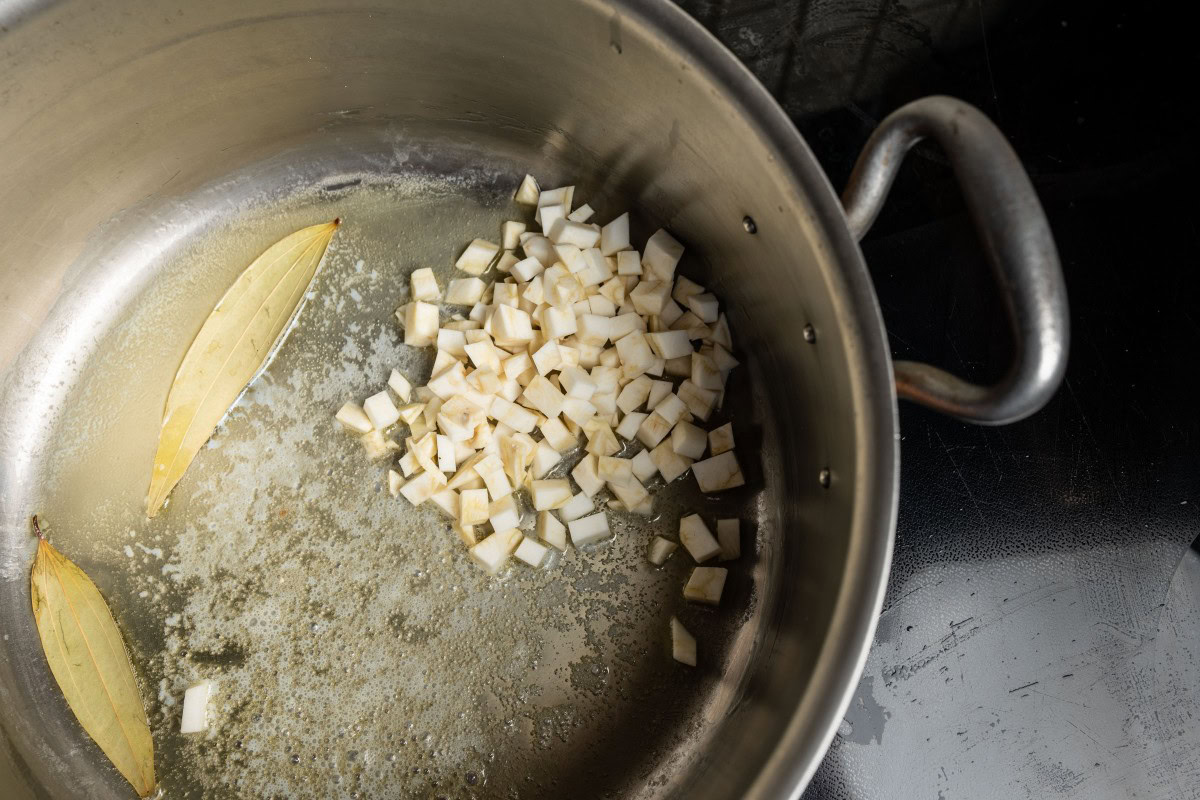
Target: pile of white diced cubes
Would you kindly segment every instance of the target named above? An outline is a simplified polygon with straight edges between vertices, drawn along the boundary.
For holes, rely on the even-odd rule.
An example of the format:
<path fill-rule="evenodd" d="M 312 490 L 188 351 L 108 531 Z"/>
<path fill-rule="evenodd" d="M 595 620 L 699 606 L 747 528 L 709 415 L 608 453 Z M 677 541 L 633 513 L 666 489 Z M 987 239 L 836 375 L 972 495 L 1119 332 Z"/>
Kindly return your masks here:
<path fill-rule="evenodd" d="M 500 245 L 477 238 L 466 247 L 454 266 L 464 274 L 441 287 L 429 267 L 411 273 L 411 300 L 396 311 L 406 345 L 437 348 L 427 385 L 414 389 L 407 378 L 394 369 L 387 387 L 359 405 L 348 401 L 335 415 L 346 428 L 359 434 L 372 459 L 397 454 L 402 448 L 390 435 L 402 424 L 408 428 L 402 455 L 388 474 L 390 491 L 416 505 L 431 501 L 450 519 L 473 559 L 489 573 L 497 574 L 513 556 L 535 568 L 545 563 L 550 547 L 583 546 L 611 536 L 606 509 L 650 515 L 654 503 L 645 485 L 659 475 L 668 484 L 691 470 L 704 493 L 743 486 L 730 423 L 707 432 L 701 426 L 723 402 L 727 376 L 735 366 L 729 326 L 714 294 L 675 272 L 684 248 L 665 229 L 652 234 L 640 253 L 632 247 L 627 212 L 602 226 L 591 222 L 594 212 L 586 203 L 572 210 L 574 186 L 541 191 L 532 176 L 525 176 L 515 200 L 535 208 L 536 232 L 520 221 L 503 222 Z M 698 563 L 718 556 L 737 557 L 737 520 L 719 520 L 717 540 L 697 515 L 680 520 L 680 541 Z M 687 599 L 716 605 L 720 598 L 726 570 L 697 566 L 684 591 Z M 676 658 L 695 663 L 695 641 L 674 619 L 672 629 Z M 661 566 L 677 544 L 658 536 L 649 547 L 649 561 Z M 581 435 L 585 441 L 582 457 L 565 478 L 545 477 L 577 452 Z M 524 514 L 518 489 L 526 489 L 537 521 Z"/>

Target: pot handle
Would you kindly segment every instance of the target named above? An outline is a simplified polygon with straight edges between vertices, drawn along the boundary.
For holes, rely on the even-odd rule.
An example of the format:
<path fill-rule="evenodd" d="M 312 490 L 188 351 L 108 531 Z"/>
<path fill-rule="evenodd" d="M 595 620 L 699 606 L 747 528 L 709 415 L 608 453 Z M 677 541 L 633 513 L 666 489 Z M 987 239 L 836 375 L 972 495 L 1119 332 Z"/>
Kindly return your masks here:
<path fill-rule="evenodd" d="M 907 151 L 927 136 L 937 141 L 950 160 L 988 258 L 999 281 L 1016 345 L 1015 360 L 1003 379 L 994 386 L 978 386 L 924 362 L 896 361 L 894 367 L 897 395 L 968 422 L 990 425 L 1011 423 L 1035 413 L 1049 400 L 1064 376 L 1069 339 L 1069 323 L 1066 291 L 1058 257 L 1045 214 L 1018 157 L 999 130 L 975 107 L 950 97 L 930 96 L 905 105 L 887 117 L 873 133 L 859 157 L 841 199 L 851 233 L 860 240 L 874 222 Z"/>

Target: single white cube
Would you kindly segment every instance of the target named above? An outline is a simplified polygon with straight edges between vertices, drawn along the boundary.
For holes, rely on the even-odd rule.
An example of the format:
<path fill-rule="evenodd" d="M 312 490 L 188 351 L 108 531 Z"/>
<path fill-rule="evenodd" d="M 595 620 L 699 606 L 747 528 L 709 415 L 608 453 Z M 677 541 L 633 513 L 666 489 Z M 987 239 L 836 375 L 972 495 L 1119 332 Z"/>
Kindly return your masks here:
<path fill-rule="evenodd" d="M 597 475 L 597 457 L 589 453 L 576 466 L 571 472 L 571 476 L 589 498 L 593 497 L 598 491 L 604 487 L 604 480 Z"/>
<path fill-rule="evenodd" d="M 361 434 L 369 433 L 373 429 L 373 425 L 363 408 L 352 402 L 345 402 L 335 415 L 335 419 L 350 431 Z"/>
<path fill-rule="evenodd" d="M 694 636 L 687 631 L 677 618 L 672 617 L 670 623 L 672 646 L 672 656 L 674 660 L 693 667 L 697 666 L 697 644 Z"/>
<path fill-rule="evenodd" d="M 387 391 L 385 390 L 367 398 L 363 405 L 363 409 L 375 430 L 382 430 L 399 421 L 399 412 Z"/>
<path fill-rule="evenodd" d="M 448 472 L 453 473 L 457 469 L 456 454 L 454 444 L 448 436 L 440 434 L 436 435 L 436 445 L 438 469 L 443 472 Z"/>
<path fill-rule="evenodd" d="M 709 432 L 708 437 L 710 455 L 714 456 L 731 450 L 735 447 L 732 427 L 732 423 L 727 423 Z"/>
<path fill-rule="evenodd" d="M 560 366 L 561 358 L 557 342 L 551 338 L 540 346 L 532 355 L 532 362 L 540 375 L 545 376 Z"/>
<path fill-rule="evenodd" d="M 469 552 L 472 559 L 491 576 L 498 574 L 522 539 L 522 534 L 516 530 L 507 530 L 494 533 L 474 545 Z"/>
<path fill-rule="evenodd" d="M 687 422 L 679 421 L 673 429 L 671 435 L 671 441 L 672 449 L 678 454 L 695 460 L 702 457 L 706 448 L 707 438 L 703 430 Z"/>
<path fill-rule="evenodd" d="M 511 267 L 511 274 L 523 282 L 528 282 L 544 271 L 543 265 L 537 258 L 529 257 L 519 261 Z"/>
<path fill-rule="evenodd" d="M 449 282 L 444 301 L 450 305 L 473 305 L 481 300 L 486 289 L 486 284 L 480 279 L 476 277 L 453 279 Z"/>
<path fill-rule="evenodd" d="M 661 536 L 655 536 L 650 545 L 648 553 L 648 560 L 653 564 L 660 567 L 673 553 L 678 548 L 678 544 Z"/>
<path fill-rule="evenodd" d="M 452 356 L 466 358 L 464 347 L 466 342 L 464 332 L 462 331 L 443 327 L 438 332 L 435 344 L 439 351 L 442 351 Z"/>
<path fill-rule="evenodd" d="M 673 280 L 675 269 L 684 251 L 684 247 L 665 230 L 659 229 L 647 241 L 642 257 L 643 267 L 654 275 L 656 280 L 663 281 L 669 283 Z"/>
<path fill-rule="evenodd" d="M 514 254 L 513 250 L 504 250 L 500 255 L 494 266 L 497 272 L 504 273 L 510 272 L 512 266 L 519 260 Z"/>
<path fill-rule="evenodd" d="M 573 520 L 569 523 L 568 527 L 572 542 L 575 546 L 579 547 L 605 539 L 611 535 L 605 512 L 600 512 L 592 515 Z"/>
<path fill-rule="evenodd" d="M 725 376 L 716 366 L 712 359 L 706 354 L 699 352 L 692 353 L 689 373 L 691 382 L 701 388 L 712 391 L 720 391 L 724 388 Z"/>
<path fill-rule="evenodd" d="M 653 413 L 658 414 L 672 426 L 676 423 L 681 420 L 686 410 L 686 406 L 680 398 L 674 394 L 669 394 L 653 406 Z"/>
<path fill-rule="evenodd" d="M 497 244 L 481 239 L 475 239 L 470 243 L 457 260 L 455 266 L 459 269 L 469 274 L 477 276 L 485 272 L 501 249 Z"/>
<path fill-rule="evenodd" d="M 581 492 L 573 496 L 568 502 L 558 509 L 559 515 L 563 522 L 570 522 L 593 512 L 594 508 L 593 502 L 589 496 Z"/>
<path fill-rule="evenodd" d="M 651 280 L 641 282 L 629 293 L 628 297 L 637 313 L 646 316 L 657 316 L 662 312 L 669 299 L 670 284 Z"/>
<path fill-rule="evenodd" d="M 645 376 L 640 376 L 633 379 L 621 389 L 616 401 L 617 407 L 623 412 L 628 414 L 633 412 L 647 401 L 653 380 Z M 667 384 L 666 391 L 670 392 L 670 384 Z"/>
<path fill-rule="evenodd" d="M 547 443 L 561 454 L 577 445 L 577 438 L 570 433 L 560 419 L 554 418 L 550 418 L 541 423 L 539 427 Z"/>
<path fill-rule="evenodd" d="M 558 259 L 558 254 L 552 241 L 544 236 L 535 235 L 525 240 L 522 244 L 522 249 L 526 256 L 536 258 L 545 267 L 551 267 Z"/>
<path fill-rule="evenodd" d="M 653 411 L 661 401 L 672 394 L 672 384 L 668 381 L 652 381 L 648 395 L 646 406 L 648 411 Z"/>
<path fill-rule="evenodd" d="M 544 562 L 549 551 L 547 547 L 537 542 L 530 538 L 525 537 L 517 547 L 514 554 L 517 559 L 522 561 L 535 568 L 540 567 Z"/>
<path fill-rule="evenodd" d="M 641 412 L 630 412 L 625 415 L 616 429 L 616 433 L 627 440 L 633 440 L 636 436 L 639 428 L 649 415 Z M 620 405 L 620 398 L 618 397 L 617 404 Z"/>
<path fill-rule="evenodd" d="M 494 531 L 502 531 L 517 528 L 520 523 L 520 511 L 512 494 L 508 494 L 492 502 L 489 507 L 489 519 Z"/>
<path fill-rule="evenodd" d="M 561 459 L 560 455 L 545 439 L 537 443 L 530 469 L 531 476 L 535 479 L 541 479 L 558 464 Z"/>
<path fill-rule="evenodd" d="M 401 487 L 400 492 L 413 506 L 419 505 L 429 499 L 436 493 L 446 487 L 446 478 L 438 471 L 424 471 L 411 478 Z"/>
<path fill-rule="evenodd" d="M 462 525 L 479 525 L 488 520 L 489 512 L 489 506 L 488 493 L 486 489 L 462 489 L 459 493 L 459 520 Z"/>
<path fill-rule="evenodd" d="M 687 306 L 703 323 L 716 323 L 718 320 L 718 301 L 714 294 L 708 293 L 702 293 L 700 294 L 695 294 L 687 298 Z"/>
<path fill-rule="evenodd" d="M 706 493 L 720 491 L 743 486 L 745 481 L 733 451 L 728 451 L 692 464 L 692 469 L 701 490 Z"/>
<path fill-rule="evenodd" d="M 439 324 L 439 313 L 438 306 L 419 301 L 414 301 L 406 306 L 404 333 L 405 332 L 404 344 L 421 347 L 432 345 L 435 340 Z"/>
<path fill-rule="evenodd" d="M 525 205 L 537 206 L 539 201 L 540 189 L 536 180 L 530 175 L 526 174 L 518 188 L 514 198 L 516 202 Z"/>
<path fill-rule="evenodd" d="M 622 250 L 616 254 L 617 260 L 617 274 L 621 276 L 639 276 L 643 274 L 643 268 L 641 264 L 641 257 L 637 250 Z"/>
<path fill-rule="evenodd" d="M 600 250 L 606 256 L 611 256 L 630 248 L 630 237 L 629 214 L 625 212 L 601 228 Z"/>
<path fill-rule="evenodd" d="M 568 396 L 587 400 L 594 394 L 597 388 L 596 383 L 586 371 L 577 366 L 564 367 L 559 374 L 559 379 L 563 389 Z"/>
<path fill-rule="evenodd" d="M 692 460 L 688 458 L 675 453 L 669 442 L 664 442 L 650 451 L 650 458 L 658 471 L 662 476 L 665 482 L 669 483 L 685 473 L 692 464 Z"/>
<path fill-rule="evenodd" d="M 699 515 L 694 514 L 680 518 L 680 541 L 697 563 L 702 563 L 715 557 L 722 551 L 719 544 Z"/>
<path fill-rule="evenodd" d="M 705 288 L 684 276 L 677 276 L 675 280 L 675 286 L 672 292 L 672 297 L 676 302 L 686 305 L 688 298 L 695 295 L 705 293 Z"/>
<path fill-rule="evenodd" d="M 649 414 L 642 422 L 637 431 L 637 439 L 648 448 L 655 448 L 669 434 L 673 425 L 655 410 Z"/>
<path fill-rule="evenodd" d="M 523 395 L 530 405 L 548 418 L 555 418 L 561 413 L 564 400 L 564 395 L 551 383 L 544 376 L 536 375 L 525 388 Z"/>
<path fill-rule="evenodd" d="M 733 519 L 721 519 L 717 521 L 717 537 L 721 550 L 720 557 L 722 561 L 740 558 L 740 524 L 739 519 Z"/>
<path fill-rule="evenodd" d="M 642 450 L 631 459 L 631 466 L 634 475 L 640 481 L 644 483 L 654 476 L 659 471 L 651 456 L 650 451 Z"/>
<path fill-rule="evenodd" d="M 728 571 L 726 568 L 712 567 L 695 567 L 683 591 L 684 596 L 687 600 L 713 606 L 719 605 Z"/>
<path fill-rule="evenodd" d="M 541 328 L 544 336 L 549 340 L 565 338 L 576 333 L 578 329 L 576 318 L 572 308 L 552 306 L 545 309 L 543 313 Z"/>
<path fill-rule="evenodd" d="M 683 400 L 689 412 L 702 420 L 707 420 L 716 404 L 718 392 L 703 389 L 695 385 L 689 378 L 681 383 L 678 392 L 679 399 Z"/>
<path fill-rule="evenodd" d="M 576 315 L 577 327 L 577 338 L 581 343 L 599 347 L 605 344 L 609 339 L 611 318 L 589 313 L 584 313 Z"/>
<path fill-rule="evenodd" d="M 559 508 L 571 500 L 572 492 L 568 479 L 552 479 L 550 480 L 535 480 L 531 482 L 530 493 L 535 511 L 541 511 Z"/>
<path fill-rule="evenodd" d="M 413 300 L 424 301 L 437 301 L 441 292 L 431 268 L 421 268 L 413 271 L 410 275 L 411 296 Z"/>
<path fill-rule="evenodd" d="M 627 478 L 620 481 L 608 481 L 606 485 L 622 504 L 631 512 L 647 515 L 651 513 L 653 505 L 649 494 L 639 481 L 634 479 L 631 471 Z"/>
<path fill-rule="evenodd" d="M 646 334 L 646 338 L 656 354 L 660 357 L 667 360 L 691 356 L 693 352 L 693 348 L 686 331 L 660 331 Z"/>
<path fill-rule="evenodd" d="M 566 526 L 556 518 L 548 511 L 543 511 L 538 514 L 535 530 L 536 536 L 562 552 L 566 548 Z"/>
<path fill-rule="evenodd" d="M 394 469 L 389 469 L 388 474 L 388 484 L 389 492 L 392 497 L 397 497 L 403 484 L 403 476 Z"/>
<path fill-rule="evenodd" d="M 633 480 L 632 464 L 629 459 L 620 458 L 609 456 L 599 456 L 597 460 L 596 472 L 598 477 L 607 482 L 616 482 L 621 483 Z"/>
<path fill-rule="evenodd" d="M 204 680 L 189 687 L 185 692 L 182 711 L 180 732 L 184 734 L 199 733 L 205 731 L 209 724 L 209 706 L 211 697 L 216 691 L 216 684 L 210 680 Z"/>
<path fill-rule="evenodd" d="M 430 501 L 436 506 L 448 517 L 452 520 L 458 521 L 459 509 L 460 502 L 458 493 L 452 489 L 444 488 L 440 491 L 436 492 L 430 497 Z"/>
<path fill-rule="evenodd" d="M 412 386 L 405 376 L 395 369 L 392 369 L 388 382 L 388 386 L 400 397 L 403 402 L 407 404 L 411 401 Z"/>
<path fill-rule="evenodd" d="M 502 248 L 507 251 L 513 250 L 520 245 L 520 235 L 525 232 L 527 227 L 524 222 L 516 221 L 506 221 L 502 223 L 501 230 Z"/>

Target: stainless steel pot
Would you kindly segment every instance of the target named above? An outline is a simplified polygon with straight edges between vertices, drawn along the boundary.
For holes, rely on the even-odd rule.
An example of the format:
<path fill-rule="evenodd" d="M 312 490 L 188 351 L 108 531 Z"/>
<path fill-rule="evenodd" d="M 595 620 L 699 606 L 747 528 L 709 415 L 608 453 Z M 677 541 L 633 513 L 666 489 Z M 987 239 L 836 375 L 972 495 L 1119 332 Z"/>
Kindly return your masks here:
<path fill-rule="evenodd" d="M 949 98 L 922 99 L 889 116 L 867 145 L 842 203 L 787 117 L 752 76 L 702 28 L 665 0 L 347 2 L 332 5 L 292 0 L 177 5 L 148 0 L 109 3 L 0 2 L 0 363 L 4 370 L 0 425 L 0 713 L 5 737 L 0 782 L 6 797 L 122 797 L 128 790 L 88 744 L 51 684 L 28 613 L 29 513 L 61 509 L 60 528 L 86 530 L 73 552 L 107 592 L 121 594 L 114 519 L 141 525 L 110 506 L 140 507 L 162 399 L 176 364 L 205 312 L 250 254 L 304 216 L 293 208 L 247 232 L 226 266 L 198 268 L 186 255 L 208 233 L 303 190 L 326 206 L 380 177 L 430 173 L 459 175 L 463 189 L 494 205 L 524 171 L 573 182 L 601 211 L 633 207 L 646 225 L 668 225 L 695 255 L 687 270 L 727 301 L 745 372 L 746 426 L 760 455 L 742 511 L 757 526 L 757 551 L 733 586 L 739 613 L 719 637 L 725 648 L 688 690 L 706 697 L 672 717 L 619 728 L 632 746 L 590 756 L 621 759 L 601 772 L 563 765 L 556 792 L 585 797 L 570 776 L 587 774 L 590 789 L 633 796 L 796 797 L 836 731 L 862 667 L 885 587 L 895 521 L 898 465 L 897 394 L 976 423 L 1003 424 L 1037 411 L 1063 377 L 1068 337 L 1065 293 L 1053 243 L 1038 201 L 1013 151 L 980 112 Z M 876 300 L 856 241 L 868 230 L 907 149 L 924 136 L 938 141 L 953 163 L 1009 309 L 1017 348 L 1013 368 L 997 387 L 977 387 L 928 365 L 891 362 Z M 114 603 L 123 625 L 134 629 L 152 610 Z M 495 797 L 512 789 L 495 781 L 464 790 Z M 150 327 L 134 318 L 149 305 L 161 309 Z M 97 390 L 97 369 L 121 385 Z M 440 241 L 429 252 L 444 258 L 452 243 Z"/>

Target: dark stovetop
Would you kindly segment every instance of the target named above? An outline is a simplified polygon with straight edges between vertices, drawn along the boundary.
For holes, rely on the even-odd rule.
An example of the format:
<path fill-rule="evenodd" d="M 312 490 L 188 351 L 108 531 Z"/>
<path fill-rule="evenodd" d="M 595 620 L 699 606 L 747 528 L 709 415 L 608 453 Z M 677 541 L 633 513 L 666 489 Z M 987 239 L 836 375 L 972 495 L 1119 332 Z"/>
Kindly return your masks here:
<path fill-rule="evenodd" d="M 952 94 L 980 106 L 1004 131 L 1030 171 L 1056 235 L 1071 300 L 1072 346 L 1067 380 L 1051 404 L 1032 419 L 1004 428 L 971 427 L 902 403 L 902 486 L 894 568 L 876 638 L 850 712 L 805 798 L 1200 797 L 1200 555 L 1187 547 L 1200 532 L 1200 419 L 1191 381 L 1200 335 L 1195 89 L 1200 53 L 1185 22 L 1147 4 L 957 0 L 685 0 L 681 4 L 739 56 L 780 100 L 838 187 L 872 128 L 891 110 L 926 93 Z M 886 318 L 893 356 L 931 361 L 983 382 L 1000 376 L 1010 354 L 995 290 L 944 160 L 932 146 L 921 146 L 906 163 L 886 209 L 862 245 Z"/>

